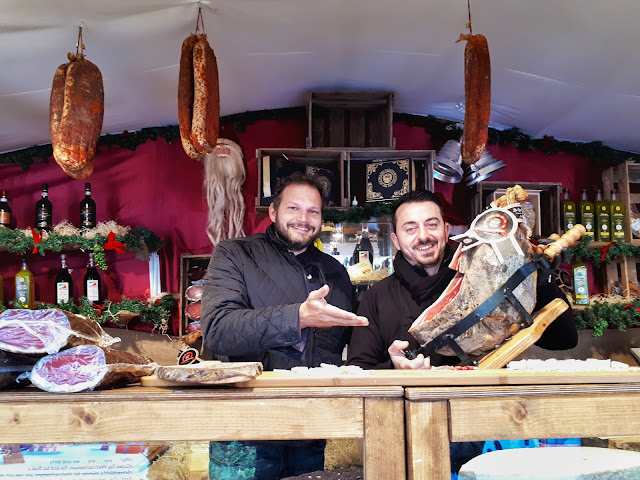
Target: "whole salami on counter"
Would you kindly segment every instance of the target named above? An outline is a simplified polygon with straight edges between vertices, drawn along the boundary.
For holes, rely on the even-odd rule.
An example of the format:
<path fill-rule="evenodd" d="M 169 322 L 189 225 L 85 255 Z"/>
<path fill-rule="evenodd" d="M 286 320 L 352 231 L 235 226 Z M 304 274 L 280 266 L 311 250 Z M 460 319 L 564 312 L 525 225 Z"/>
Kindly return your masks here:
<path fill-rule="evenodd" d="M 87 317 L 76 315 L 56 309 L 37 310 L 21 309 L 10 309 L 0 314 L 0 350 L 9 352 L 33 355 L 51 354 L 66 348 L 90 344 L 107 347 L 121 340 L 107 334 L 98 323 Z"/>
<path fill-rule="evenodd" d="M 33 368 L 29 376 L 32 383 L 42 390 L 50 392 L 69 393 L 119 387 L 138 382 L 142 377 L 152 375 L 156 370 L 158 365 L 148 358 L 143 356 L 93 345 L 83 345 L 46 356 L 40 359 Z"/>

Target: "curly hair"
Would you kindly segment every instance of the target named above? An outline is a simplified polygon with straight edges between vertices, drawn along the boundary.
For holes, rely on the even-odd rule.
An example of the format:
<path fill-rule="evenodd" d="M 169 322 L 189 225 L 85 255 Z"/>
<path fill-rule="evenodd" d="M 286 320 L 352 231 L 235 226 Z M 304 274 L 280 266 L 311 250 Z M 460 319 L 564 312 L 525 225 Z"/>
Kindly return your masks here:
<path fill-rule="evenodd" d="M 206 194 L 208 209 L 206 232 L 214 247 L 222 240 L 245 236 L 243 225 L 245 210 L 245 203 L 242 193 L 242 189 L 246 176 L 242 150 L 240 146 L 231 140 L 219 138 L 217 144 L 229 147 L 230 155 L 213 153 L 204 155 L 205 174 L 204 181 L 204 189 Z"/>

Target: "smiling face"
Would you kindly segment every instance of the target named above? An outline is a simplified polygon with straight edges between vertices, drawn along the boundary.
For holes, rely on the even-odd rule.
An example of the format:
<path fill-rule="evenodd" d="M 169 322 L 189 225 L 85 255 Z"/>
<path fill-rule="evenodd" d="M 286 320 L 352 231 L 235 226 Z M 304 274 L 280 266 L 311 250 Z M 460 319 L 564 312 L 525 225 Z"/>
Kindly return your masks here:
<path fill-rule="evenodd" d="M 277 235 L 290 251 L 297 255 L 305 251 L 319 235 L 322 223 L 322 201 L 319 191 L 315 188 L 306 184 L 289 184 L 282 192 L 281 200 L 276 211 L 273 202 L 269 208 L 269 215 L 274 224 Z"/>
<path fill-rule="evenodd" d="M 421 265 L 430 276 L 437 273 L 443 257 L 449 233 L 449 224 L 445 223 L 438 205 L 430 201 L 404 203 L 399 206 L 395 214 L 395 232 L 391 234 L 392 241 L 398 250 L 402 251 L 405 259 L 412 265 Z"/>

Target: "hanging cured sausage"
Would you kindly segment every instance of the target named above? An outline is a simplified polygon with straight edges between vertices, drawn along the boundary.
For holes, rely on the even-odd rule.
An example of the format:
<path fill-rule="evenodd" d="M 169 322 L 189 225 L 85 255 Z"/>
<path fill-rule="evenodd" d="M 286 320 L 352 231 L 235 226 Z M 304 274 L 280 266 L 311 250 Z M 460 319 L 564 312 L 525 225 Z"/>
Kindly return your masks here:
<path fill-rule="evenodd" d="M 56 161 L 67 174 L 76 179 L 87 178 L 93 172 L 93 159 L 102 127 L 104 112 L 104 90 L 101 72 L 96 65 L 84 58 L 80 28 L 79 43 L 80 51 L 68 54 L 69 62 L 59 66 L 54 75 L 50 101 L 50 132 L 54 157 Z"/>
<path fill-rule="evenodd" d="M 192 34 L 184 40 L 181 53 L 178 90 L 178 116 L 180 133 L 184 150 L 191 158 L 200 159 L 204 154 L 213 152 L 218 136 L 220 107 L 217 62 L 215 55 L 207 40 L 206 34 Z"/>
<path fill-rule="evenodd" d="M 487 39 L 482 35 L 461 34 L 460 40 L 467 40 L 465 51 L 465 114 L 461 153 L 462 160 L 468 165 L 476 163 L 480 158 L 487 142 L 490 112 L 491 94 L 491 75 L 490 60 Z"/>

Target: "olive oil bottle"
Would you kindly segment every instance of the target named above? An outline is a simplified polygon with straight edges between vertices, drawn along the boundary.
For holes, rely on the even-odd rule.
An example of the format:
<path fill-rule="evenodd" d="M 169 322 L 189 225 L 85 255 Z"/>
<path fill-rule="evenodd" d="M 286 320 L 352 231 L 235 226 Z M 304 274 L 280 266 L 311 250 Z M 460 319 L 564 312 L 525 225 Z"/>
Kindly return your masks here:
<path fill-rule="evenodd" d="M 610 211 L 609 204 L 602 199 L 602 191 L 598 188 L 596 195 L 596 200 L 595 204 L 596 212 L 596 241 L 611 242 Z"/>
<path fill-rule="evenodd" d="M 561 204 L 562 212 L 562 229 L 564 233 L 565 233 L 575 226 L 576 222 L 576 206 L 574 202 L 569 198 L 569 189 L 564 189 L 563 191 L 564 197 Z"/>
<path fill-rule="evenodd" d="M 576 305 L 589 305 L 588 278 L 586 265 L 581 262 L 577 262 L 572 266 L 573 272 L 574 296 L 574 301 Z"/>
<path fill-rule="evenodd" d="M 22 259 L 22 267 L 15 277 L 15 300 L 19 308 L 25 308 L 32 309 L 34 306 L 35 288 L 34 275 L 28 268 L 26 259 Z"/>
<path fill-rule="evenodd" d="M 587 190 L 583 188 L 581 195 L 581 200 L 579 206 L 580 214 L 580 218 L 581 224 L 586 228 L 585 237 L 589 236 L 592 241 L 595 237 L 595 207 L 593 203 L 588 200 L 587 194 Z"/>
<path fill-rule="evenodd" d="M 617 194 L 616 190 L 611 190 L 610 212 L 612 240 L 617 241 L 624 242 L 625 238 L 625 231 L 624 227 L 625 223 L 624 210 L 623 204 L 617 199 Z"/>

